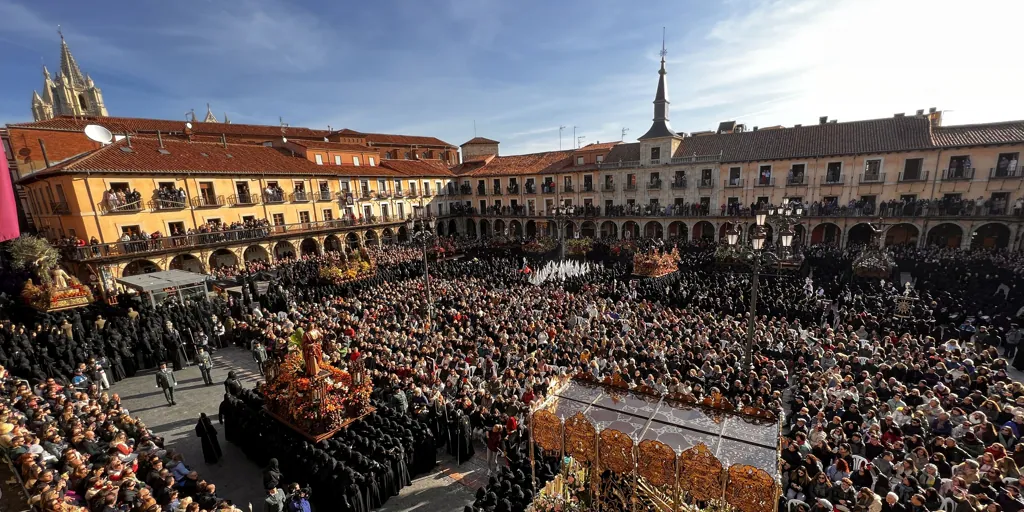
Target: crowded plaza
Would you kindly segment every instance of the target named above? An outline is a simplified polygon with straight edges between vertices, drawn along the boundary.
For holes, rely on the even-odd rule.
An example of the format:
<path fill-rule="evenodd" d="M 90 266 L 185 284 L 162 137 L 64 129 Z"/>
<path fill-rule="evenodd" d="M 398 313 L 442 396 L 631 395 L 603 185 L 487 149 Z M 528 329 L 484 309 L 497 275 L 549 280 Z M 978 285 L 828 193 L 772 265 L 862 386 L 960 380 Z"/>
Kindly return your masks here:
<path fill-rule="evenodd" d="M 616 383 L 627 391 L 725 401 L 736 409 L 764 411 L 779 422 L 775 508 L 792 511 L 1016 511 L 1024 508 L 1018 480 L 1024 457 L 1024 390 L 1016 368 L 1024 368 L 1024 357 L 1018 355 L 1024 262 L 1020 254 L 982 249 L 894 247 L 887 251 L 901 272 L 883 278 L 858 276 L 855 263 L 867 248 L 818 245 L 794 248 L 802 264 L 760 275 L 757 311 L 750 311 L 751 268 L 721 263 L 724 242 L 638 239 L 627 245 L 597 239 L 588 253 L 568 259 L 508 248 L 531 243 L 509 237 L 499 245 L 461 237 L 442 237 L 428 251 L 414 243 L 365 248 L 375 269 L 351 280 L 332 280 L 321 270 L 351 257 L 342 252 L 216 269 L 213 278 L 238 280 L 243 293 L 211 292 L 208 297 L 151 306 L 124 293 L 117 304 L 26 316 L 7 303 L 0 336 L 3 392 L 0 439 L 31 505 L 43 510 L 215 511 L 243 509 L 231 491 L 203 477 L 203 464 L 218 463 L 224 442 L 237 446 L 252 465 L 261 468 L 265 510 L 376 510 L 418 478 L 483 456 L 485 477 L 463 505 L 466 511 L 535 511 L 544 490 L 566 470 L 560 457 L 531 444 L 531 416 L 569 379 Z M 308 440 L 268 413 L 270 369 L 297 351 L 295 338 L 316 330 L 323 358 L 305 363 L 362 372 L 372 385 L 369 411 L 323 440 Z M 171 411 L 190 395 L 176 389 L 175 373 L 194 365 L 202 369 L 231 351 L 251 356 L 260 374 L 257 386 L 246 385 L 231 370 L 215 413 L 192 418 L 204 460 L 186 460 L 125 406 L 110 387 L 125 379 L 153 379 Z M 636 277 L 637 254 L 673 254 L 674 267 L 658 277 Z M 713 507 L 707 500 L 690 499 L 685 506 Z"/>

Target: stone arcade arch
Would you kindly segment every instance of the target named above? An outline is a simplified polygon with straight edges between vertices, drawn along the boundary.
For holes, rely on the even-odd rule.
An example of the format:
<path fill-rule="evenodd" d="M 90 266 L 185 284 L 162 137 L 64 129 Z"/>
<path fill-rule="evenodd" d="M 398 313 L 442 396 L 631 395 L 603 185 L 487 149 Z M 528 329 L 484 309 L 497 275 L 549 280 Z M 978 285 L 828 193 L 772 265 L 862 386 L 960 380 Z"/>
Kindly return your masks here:
<path fill-rule="evenodd" d="M 973 248 L 1004 249 L 1008 247 L 1010 242 L 1011 234 L 1010 228 L 1002 223 L 993 222 L 985 224 L 972 231 L 971 246 Z"/>
<path fill-rule="evenodd" d="M 537 230 L 536 221 L 532 220 L 528 220 L 525 225 L 525 231 L 527 237 L 532 238 L 537 236 Z"/>
<path fill-rule="evenodd" d="M 478 237 L 477 231 L 477 227 L 476 222 L 469 218 L 466 222 L 466 235 L 469 237 L 474 239 Z"/>
<path fill-rule="evenodd" d="M 365 243 L 372 246 L 380 246 L 380 241 L 376 232 L 372 230 L 368 230 L 365 234 Z"/>
<path fill-rule="evenodd" d="M 612 221 L 604 221 L 601 225 L 600 230 L 600 234 L 602 238 L 607 238 L 618 239 L 618 232 L 617 225 Z"/>
<path fill-rule="evenodd" d="M 397 231 L 397 238 L 399 242 L 409 242 L 408 229 L 404 226 L 400 226 Z"/>
<path fill-rule="evenodd" d="M 648 221 L 644 227 L 644 236 L 649 238 L 662 239 L 664 238 L 664 229 L 660 221 Z"/>
<path fill-rule="evenodd" d="M 580 229 L 580 233 L 582 237 L 591 238 L 595 238 L 597 232 L 596 223 L 593 221 L 584 221 L 581 225 Z"/>
<path fill-rule="evenodd" d="M 236 254 L 228 249 L 223 248 L 215 251 L 209 256 L 209 268 L 212 269 L 218 268 L 224 266 L 230 267 L 237 266 L 239 262 Z"/>
<path fill-rule="evenodd" d="M 893 226 L 888 229 L 885 234 L 885 240 L 884 244 L 886 247 L 896 245 L 906 245 L 917 246 L 920 231 L 917 226 L 909 223 L 901 223 Z"/>
<path fill-rule="evenodd" d="M 480 222 L 480 237 L 489 237 L 491 232 L 491 226 L 490 221 L 486 219 L 482 219 Z"/>
<path fill-rule="evenodd" d="M 324 241 L 324 248 L 325 252 L 337 252 L 342 251 L 342 243 L 337 235 L 332 234 L 327 236 Z"/>
<path fill-rule="evenodd" d="M 679 238 L 683 240 L 687 239 L 688 231 L 688 227 L 686 223 L 681 221 L 674 221 L 669 224 L 668 231 L 668 236 L 671 238 Z"/>
<path fill-rule="evenodd" d="M 506 226 L 505 221 L 501 219 L 496 219 L 493 224 L 494 232 L 497 235 L 504 235 Z"/>
<path fill-rule="evenodd" d="M 360 242 L 358 234 L 354 232 L 349 232 L 345 239 L 350 251 L 358 249 L 360 245 Z"/>
<path fill-rule="evenodd" d="M 168 267 L 169 269 L 180 270 L 197 273 L 205 273 L 205 268 L 200 258 L 192 254 L 180 254 L 172 258 Z"/>
<path fill-rule="evenodd" d="M 303 256 L 315 256 L 320 254 L 320 246 L 318 242 L 313 238 L 307 238 L 302 240 L 300 244 L 300 251 Z"/>
<path fill-rule="evenodd" d="M 958 224 L 950 223 L 942 223 L 931 228 L 928 233 L 927 240 L 927 245 L 932 246 L 955 248 L 960 248 L 963 238 L 963 229 Z"/>
<path fill-rule="evenodd" d="M 513 236 L 519 237 L 523 236 L 523 230 L 522 223 L 517 220 L 513 220 L 509 222 L 509 233 Z"/>
<path fill-rule="evenodd" d="M 734 226 L 733 222 L 724 222 L 718 229 L 718 241 L 727 241 L 727 234 Z M 740 234 L 740 240 L 742 240 L 742 231 Z"/>
<path fill-rule="evenodd" d="M 873 228 L 867 223 L 859 223 L 850 228 L 847 234 L 847 245 L 865 245 L 870 243 L 873 235 Z"/>
<path fill-rule="evenodd" d="M 623 224 L 623 239 L 638 239 L 640 236 L 640 227 L 637 222 L 633 221 L 628 221 Z"/>
<path fill-rule="evenodd" d="M 395 241 L 393 232 L 391 228 L 387 227 L 382 230 L 382 239 L 383 243 L 390 244 Z"/>
<path fill-rule="evenodd" d="M 456 220 L 452 219 L 448 221 L 448 225 L 447 234 L 450 236 L 457 235 L 458 233 L 457 223 Z"/>
<path fill-rule="evenodd" d="M 279 241 L 274 248 L 274 254 L 275 260 L 280 260 L 286 258 L 293 258 L 297 255 L 294 246 L 290 242 L 284 241 Z"/>
<path fill-rule="evenodd" d="M 267 250 L 263 247 L 259 245 L 253 245 L 248 247 L 247 247 L 243 253 L 243 261 L 247 263 L 258 261 L 270 262 L 270 256 Z"/>
<path fill-rule="evenodd" d="M 714 241 L 715 237 L 715 229 L 713 223 L 706 221 L 701 221 L 694 225 L 693 234 L 693 240 L 707 240 Z"/>
<path fill-rule="evenodd" d="M 138 260 L 134 260 L 128 263 L 124 268 L 122 272 L 122 277 L 126 277 L 129 276 L 160 271 L 159 265 L 149 260 L 143 259 Z"/>
<path fill-rule="evenodd" d="M 822 244 L 831 245 L 838 245 L 841 243 L 842 231 L 840 227 L 833 223 L 821 223 L 814 227 L 811 232 L 810 245 Z"/>

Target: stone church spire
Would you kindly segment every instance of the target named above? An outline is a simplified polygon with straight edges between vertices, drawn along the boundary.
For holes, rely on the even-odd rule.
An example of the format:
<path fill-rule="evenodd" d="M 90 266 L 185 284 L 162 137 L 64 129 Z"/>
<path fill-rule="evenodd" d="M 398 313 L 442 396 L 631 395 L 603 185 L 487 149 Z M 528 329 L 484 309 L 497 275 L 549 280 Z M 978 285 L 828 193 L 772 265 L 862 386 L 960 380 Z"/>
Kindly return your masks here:
<path fill-rule="evenodd" d="M 203 121 L 205 123 L 217 123 L 219 122 L 213 113 L 211 107 L 209 103 L 207 103 L 207 112 L 205 117 Z"/>
<path fill-rule="evenodd" d="M 642 136 L 638 138 L 640 140 L 664 137 L 679 137 L 671 128 L 669 122 L 669 103 L 667 91 L 665 57 L 667 53 L 663 37 L 663 45 L 660 53 L 661 57 L 661 66 L 659 72 L 659 78 L 654 105 L 654 117 L 652 127 Z"/>
<path fill-rule="evenodd" d="M 31 106 L 34 119 L 40 121 L 51 119 L 58 116 L 108 116 L 101 91 L 88 75 L 82 72 L 70 50 L 62 32 L 58 29 L 61 41 L 60 69 L 52 79 L 45 65 L 43 67 L 44 82 L 41 94 L 34 93 Z"/>

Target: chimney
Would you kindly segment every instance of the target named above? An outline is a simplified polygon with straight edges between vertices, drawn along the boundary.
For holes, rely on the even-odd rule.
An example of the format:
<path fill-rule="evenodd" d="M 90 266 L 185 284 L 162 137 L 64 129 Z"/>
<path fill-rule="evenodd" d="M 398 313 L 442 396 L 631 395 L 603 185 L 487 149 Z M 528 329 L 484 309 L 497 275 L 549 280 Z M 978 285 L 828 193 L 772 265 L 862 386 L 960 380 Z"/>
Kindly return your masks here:
<path fill-rule="evenodd" d="M 929 108 L 929 113 L 935 113 L 937 111 L 936 107 L 933 107 Z"/>
<path fill-rule="evenodd" d="M 830 124 L 835 124 L 839 121 L 836 119 L 834 119 L 829 121 Z"/>
<path fill-rule="evenodd" d="M 895 115 L 894 113 L 894 118 L 898 118 L 905 117 L 905 113 L 896 113 Z"/>
<path fill-rule="evenodd" d="M 924 114 L 924 110 L 922 109 L 918 109 L 915 115 L 920 116 L 921 116 Z"/>
<path fill-rule="evenodd" d="M 754 132 L 758 131 L 758 126 L 754 125 L 756 126 L 753 126 L 752 131 Z"/>
<path fill-rule="evenodd" d="M 157 136 L 158 140 L 159 148 L 163 149 L 164 148 L 161 131 L 159 130 L 157 130 Z"/>
<path fill-rule="evenodd" d="M 796 124 L 795 123 L 794 128 L 798 128 L 802 127 L 802 124 Z"/>
<path fill-rule="evenodd" d="M 50 167 L 50 161 L 49 161 L 46 149 L 45 143 L 41 138 L 37 140 L 40 146 L 42 155 L 44 162 L 46 168 Z"/>
<path fill-rule="evenodd" d="M 132 147 L 131 143 L 130 134 L 126 132 L 125 134 L 125 138 L 127 142 L 127 147 L 130 148 Z"/>
<path fill-rule="evenodd" d="M 942 126 L 942 111 L 932 107 L 929 111 L 928 117 L 932 128 L 937 128 Z"/>
<path fill-rule="evenodd" d="M 826 124 L 828 120 L 828 116 L 823 116 L 819 117 L 819 124 Z"/>
<path fill-rule="evenodd" d="M 226 139 L 225 133 L 224 135 L 222 132 L 221 137 L 221 139 L 222 147 L 227 148 Z"/>

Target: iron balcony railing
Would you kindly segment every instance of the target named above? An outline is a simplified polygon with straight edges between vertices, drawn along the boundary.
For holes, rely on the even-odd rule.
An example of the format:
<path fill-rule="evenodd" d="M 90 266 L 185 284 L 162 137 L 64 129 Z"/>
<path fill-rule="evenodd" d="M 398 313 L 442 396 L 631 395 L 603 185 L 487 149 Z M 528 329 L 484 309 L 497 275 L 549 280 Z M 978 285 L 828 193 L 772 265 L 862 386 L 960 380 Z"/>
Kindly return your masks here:
<path fill-rule="evenodd" d="M 949 181 L 970 180 L 974 178 L 975 168 L 954 168 L 952 169 L 947 169 L 943 170 L 942 179 L 944 181 Z"/>
<path fill-rule="evenodd" d="M 52 212 L 55 214 L 66 214 L 64 215 L 70 214 L 70 209 L 68 203 L 63 201 L 61 202 L 50 202 Z"/>
<path fill-rule="evenodd" d="M 677 178 L 672 181 L 671 186 L 672 189 L 687 189 L 687 180 L 684 178 Z"/>
<path fill-rule="evenodd" d="M 535 194 L 536 192 L 536 186 L 528 182 L 525 186 L 525 190 L 527 194 Z"/>
<path fill-rule="evenodd" d="M 791 175 L 787 176 L 786 185 L 791 187 L 804 186 L 808 185 L 807 178 L 806 174 L 801 174 L 799 175 Z"/>
<path fill-rule="evenodd" d="M 340 219 L 290 224 L 197 233 L 178 236 L 149 238 L 151 239 L 61 248 L 65 257 L 75 261 L 84 261 L 129 255 L 139 255 L 156 252 L 231 244 L 248 240 L 261 240 L 271 236 L 298 233 L 335 230 L 339 229 L 398 222 L 403 220 L 390 215 L 385 218 L 375 216 L 368 219 L 361 219 L 350 217 Z"/>
<path fill-rule="evenodd" d="M 884 183 L 886 173 L 861 173 L 860 178 L 860 183 L 864 184 L 867 183 Z"/>
<path fill-rule="evenodd" d="M 613 192 L 617 189 L 614 183 L 604 183 L 602 186 L 602 191 L 605 192 Z"/>
<path fill-rule="evenodd" d="M 101 202 L 100 207 L 101 211 L 105 214 L 130 213 L 134 213 L 142 211 L 143 207 L 142 200 L 123 203 L 112 204 L 107 201 Z"/>
<path fill-rule="evenodd" d="M 635 192 L 637 189 L 637 184 L 635 183 L 626 183 L 624 187 L 624 191 L 631 192 Z"/>
<path fill-rule="evenodd" d="M 659 178 L 659 180 L 656 180 L 648 182 L 648 186 L 647 187 L 649 190 L 654 189 L 661 189 L 662 187 L 662 182 Z"/>
<path fill-rule="evenodd" d="M 698 185 L 698 188 L 713 188 L 714 182 L 715 181 L 709 178 L 706 179 L 702 178 Z"/>
<path fill-rule="evenodd" d="M 742 188 L 744 185 L 744 179 L 740 178 L 731 178 L 727 180 L 723 180 L 723 188 Z"/>
<path fill-rule="evenodd" d="M 307 202 L 311 200 L 311 194 L 304 191 L 297 191 L 292 193 L 291 198 L 291 202 Z"/>
<path fill-rule="evenodd" d="M 556 189 L 556 186 L 552 183 L 546 183 L 542 185 L 542 193 L 547 194 L 555 193 Z"/>
<path fill-rule="evenodd" d="M 154 199 L 151 203 L 151 208 L 154 210 L 177 210 L 185 208 L 188 202 L 184 201 L 165 199 Z"/>
<path fill-rule="evenodd" d="M 229 201 L 230 206 L 247 206 L 254 205 L 259 203 L 260 199 L 258 195 L 249 193 L 250 194 L 239 194 L 230 196 Z"/>
<path fill-rule="evenodd" d="M 594 187 L 592 183 L 584 183 L 583 187 L 582 188 L 582 192 L 589 193 L 594 191 Z"/>
<path fill-rule="evenodd" d="M 845 181 L 845 175 L 841 173 L 837 174 L 826 174 L 824 182 L 825 185 L 842 185 Z"/>
<path fill-rule="evenodd" d="M 220 207 L 225 204 L 224 196 L 214 196 L 201 195 L 191 199 L 193 208 L 209 208 Z"/>
<path fill-rule="evenodd" d="M 519 192 L 519 185 L 517 184 L 509 184 L 507 188 L 509 194 L 518 194 Z"/>
<path fill-rule="evenodd" d="M 322 191 L 314 192 L 313 196 L 315 201 L 319 202 L 332 201 L 334 198 L 333 192 L 321 190 Z"/>
<path fill-rule="evenodd" d="M 1022 171 L 1019 167 L 1012 170 L 1008 168 L 990 168 L 990 179 L 1007 179 L 1020 178 L 1022 175 Z"/>
<path fill-rule="evenodd" d="M 574 191 L 574 186 L 571 184 L 565 184 L 563 187 L 563 192 L 570 193 Z"/>
<path fill-rule="evenodd" d="M 930 171 L 923 171 L 910 172 L 904 171 L 899 173 L 899 182 L 920 182 L 927 181 L 929 177 Z"/>
<path fill-rule="evenodd" d="M 492 195 L 504 195 L 500 186 L 496 187 L 492 187 Z"/>
<path fill-rule="evenodd" d="M 381 200 L 383 200 L 390 199 L 391 195 L 390 191 L 384 190 L 379 190 L 377 191 L 376 192 L 376 199 Z"/>
<path fill-rule="evenodd" d="M 274 204 L 283 203 L 285 200 L 285 193 L 279 190 L 278 191 L 264 192 L 263 197 L 265 204 Z"/>
<path fill-rule="evenodd" d="M 769 177 L 767 178 L 759 178 L 755 181 L 754 186 L 757 187 L 775 187 L 775 177 Z"/>
<path fill-rule="evenodd" d="M 477 188 L 477 195 L 482 195 L 480 196 L 486 195 L 486 187 L 482 186 L 484 185 L 479 185 Z"/>
<path fill-rule="evenodd" d="M 628 161 L 620 161 L 602 162 L 598 162 L 597 165 L 600 168 L 632 168 L 640 166 L 640 160 L 630 160 Z"/>

